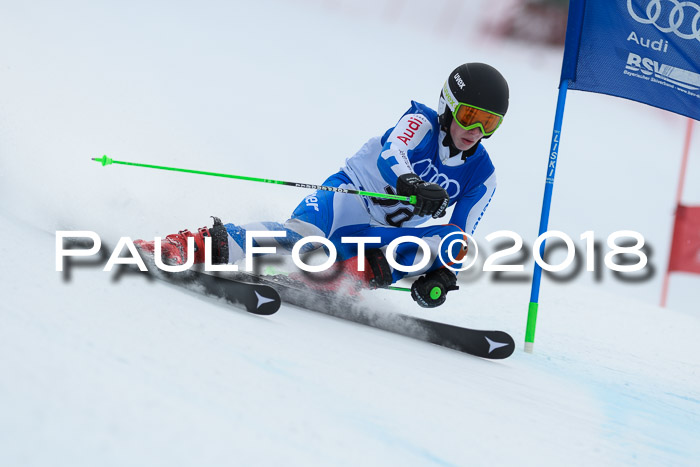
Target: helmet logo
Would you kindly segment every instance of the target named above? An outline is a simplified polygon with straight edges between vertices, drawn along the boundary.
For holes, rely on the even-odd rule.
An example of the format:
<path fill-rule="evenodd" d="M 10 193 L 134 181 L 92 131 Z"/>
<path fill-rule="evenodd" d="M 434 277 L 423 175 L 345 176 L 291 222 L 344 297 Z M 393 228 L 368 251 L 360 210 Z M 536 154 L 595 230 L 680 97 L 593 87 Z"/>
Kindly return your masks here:
<path fill-rule="evenodd" d="M 460 89 L 461 90 L 465 87 L 465 83 L 464 82 L 460 76 L 457 72 L 454 76 L 454 78 Z"/>
<path fill-rule="evenodd" d="M 446 102 L 448 106 L 452 111 L 456 108 L 457 102 L 450 89 L 448 81 L 447 83 L 446 81 L 443 90 L 443 94 Z"/>

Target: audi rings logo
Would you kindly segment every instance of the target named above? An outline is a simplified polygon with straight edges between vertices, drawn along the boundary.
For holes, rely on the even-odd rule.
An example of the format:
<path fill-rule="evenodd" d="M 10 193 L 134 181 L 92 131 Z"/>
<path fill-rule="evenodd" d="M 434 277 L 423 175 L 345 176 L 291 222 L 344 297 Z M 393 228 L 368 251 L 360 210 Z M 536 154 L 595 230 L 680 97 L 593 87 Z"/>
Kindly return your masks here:
<path fill-rule="evenodd" d="M 677 36 L 684 39 L 695 39 L 700 40 L 700 5 L 690 1 L 666 0 L 649 0 L 645 10 L 645 16 L 641 16 L 635 12 L 632 0 L 627 0 L 627 4 L 628 12 L 634 20 L 642 24 L 652 24 L 660 31 L 666 33 L 672 32 Z M 684 23 L 690 25 L 684 27 Z M 688 22 L 689 18 L 693 18 Z"/>
<path fill-rule="evenodd" d="M 430 183 L 434 183 L 440 185 L 448 194 L 451 198 L 456 196 L 460 191 L 461 187 L 459 183 L 443 174 L 439 173 L 437 169 L 429 159 L 424 159 L 413 164 L 413 171 L 423 180 Z"/>

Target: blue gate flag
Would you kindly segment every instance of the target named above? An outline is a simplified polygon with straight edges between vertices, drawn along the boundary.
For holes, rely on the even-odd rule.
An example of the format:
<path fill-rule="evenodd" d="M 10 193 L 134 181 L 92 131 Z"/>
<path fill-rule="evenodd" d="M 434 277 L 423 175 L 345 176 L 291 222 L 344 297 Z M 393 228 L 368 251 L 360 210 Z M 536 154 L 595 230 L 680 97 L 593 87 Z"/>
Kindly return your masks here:
<path fill-rule="evenodd" d="M 700 121 L 700 0 L 571 0 L 570 4 L 561 81 L 567 80 L 569 89 L 607 94 L 644 103 L 695 119 Z"/>

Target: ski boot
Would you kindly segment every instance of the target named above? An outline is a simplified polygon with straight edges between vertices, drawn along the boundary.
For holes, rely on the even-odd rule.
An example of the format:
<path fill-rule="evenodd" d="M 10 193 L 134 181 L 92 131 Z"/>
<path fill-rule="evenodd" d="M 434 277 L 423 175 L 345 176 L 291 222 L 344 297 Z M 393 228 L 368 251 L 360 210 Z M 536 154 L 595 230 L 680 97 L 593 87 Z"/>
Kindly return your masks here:
<path fill-rule="evenodd" d="M 456 284 L 457 280 L 456 275 L 450 270 L 446 268 L 441 268 L 432 271 L 414 281 L 411 287 L 411 296 L 421 307 L 428 308 L 433 308 L 442 305 L 446 299 L 447 292 L 460 289 Z"/>
<path fill-rule="evenodd" d="M 204 263 L 205 257 L 205 248 L 204 237 L 212 237 L 212 250 L 211 254 L 212 264 L 224 264 L 228 262 L 229 255 L 228 248 L 228 235 L 225 227 L 219 218 L 212 216 L 214 220 L 214 224 L 211 228 L 203 227 L 199 228 L 196 235 L 186 229 L 167 236 L 161 242 L 161 257 L 164 264 L 175 266 L 184 265 L 187 261 L 187 237 L 194 237 L 194 264 Z M 155 242 L 149 242 L 142 240 L 137 240 L 133 243 L 138 249 L 153 256 L 155 248 Z"/>

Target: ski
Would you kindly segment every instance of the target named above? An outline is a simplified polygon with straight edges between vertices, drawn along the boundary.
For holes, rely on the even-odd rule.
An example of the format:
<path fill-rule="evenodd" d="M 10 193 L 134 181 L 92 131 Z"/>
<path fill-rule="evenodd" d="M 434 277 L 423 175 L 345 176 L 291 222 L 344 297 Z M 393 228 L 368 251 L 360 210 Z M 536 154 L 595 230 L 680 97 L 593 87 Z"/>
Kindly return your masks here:
<path fill-rule="evenodd" d="M 191 271 L 190 279 L 172 278 L 171 282 L 184 281 L 195 288 L 201 287 L 204 294 L 225 299 L 229 304 L 242 305 L 250 313 L 261 315 L 271 315 L 277 312 L 281 304 L 281 298 L 276 289 L 268 285 L 228 279 L 198 271 Z M 170 273 L 176 275 L 179 273 Z"/>
<path fill-rule="evenodd" d="M 247 312 L 259 315 L 271 315 L 277 312 L 281 304 L 280 295 L 274 287 L 260 283 L 248 282 L 228 277 L 226 278 L 193 269 L 179 273 L 165 272 L 159 269 L 153 269 L 155 265 L 151 264 L 147 275 L 193 292 L 212 297 L 221 298 L 230 304 L 239 307 L 243 307 Z"/>
<path fill-rule="evenodd" d="M 508 333 L 501 331 L 477 330 L 396 313 L 387 313 L 377 312 L 347 296 L 341 296 L 330 293 L 314 291 L 300 282 L 292 280 L 283 275 L 262 276 L 240 272 L 224 276 L 232 280 L 241 280 L 275 287 L 284 302 L 306 309 L 413 338 L 487 359 L 503 359 L 508 357 L 515 351 L 515 342 Z"/>
<path fill-rule="evenodd" d="M 237 307 L 242 307 L 249 313 L 260 315 L 271 315 L 277 312 L 281 304 L 281 298 L 275 288 L 265 284 L 249 282 L 230 277 L 226 278 L 221 277 L 216 273 L 208 273 L 203 270 L 202 265 L 196 265 L 186 271 L 178 272 L 166 272 L 156 266 L 152 253 L 141 249 L 137 245 L 137 250 L 147 269 L 146 275 L 202 295 L 224 299 L 228 303 Z"/>

